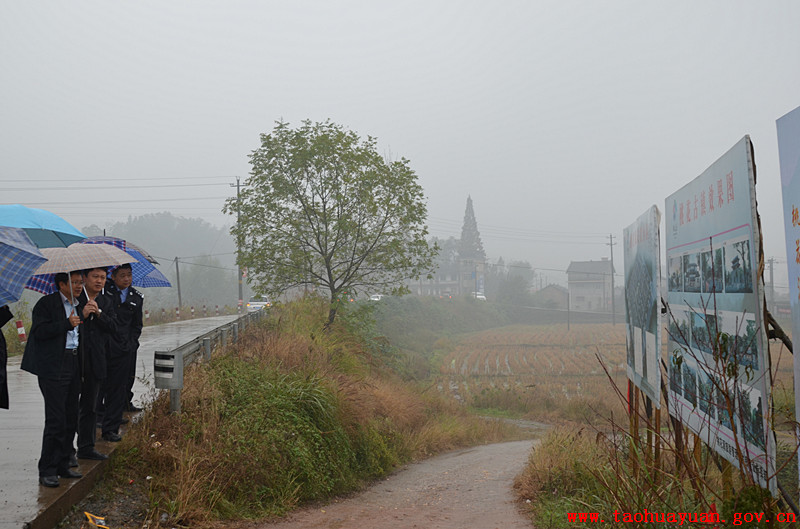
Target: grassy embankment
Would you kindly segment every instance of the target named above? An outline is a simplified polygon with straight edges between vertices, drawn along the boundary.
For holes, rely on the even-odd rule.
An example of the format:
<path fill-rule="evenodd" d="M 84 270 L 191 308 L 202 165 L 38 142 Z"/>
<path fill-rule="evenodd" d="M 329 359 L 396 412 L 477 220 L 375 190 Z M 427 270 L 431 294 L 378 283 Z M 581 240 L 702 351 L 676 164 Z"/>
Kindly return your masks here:
<path fill-rule="evenodd" d="M 167 520 L 173 525 L 196 526 L 222 519 L 261 518 L 280 516 L 301 503 L 322 500 L 357 489 L 406 462 L 449 449 L 511 438 L 515 433 L 501 422 L 480 420 L 434 392 L 423 392 L 412 380 L 404 355 L 376 335 L 366 307 L 348 309 L 328 333 L 321 328 L 327 313 L 324 303 L 308 300 L 273 308 L 267 321 L 247 329 L 237 344 L 215 352 L 212 361 L 188 369 L 182 400 L 182 414 L 169 414 L 166 394 L 157 399 L 142 421 L 132 427 L 115 454 L 104 490 L 133 490 L 130 483 L 142 484 L 139 492 L 148 496 L 150 527 Z"/>

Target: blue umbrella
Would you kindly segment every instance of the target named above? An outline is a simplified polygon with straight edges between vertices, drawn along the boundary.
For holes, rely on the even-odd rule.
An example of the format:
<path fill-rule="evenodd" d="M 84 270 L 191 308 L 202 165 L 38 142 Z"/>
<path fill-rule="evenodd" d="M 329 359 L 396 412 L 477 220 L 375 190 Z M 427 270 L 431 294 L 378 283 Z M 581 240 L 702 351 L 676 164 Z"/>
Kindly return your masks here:
<path fill-rule="evenodd" d="M 23 229 L 38 248 L 61 247 L 66 247 L 85 238 L 84 234 L 60 217 L 46 210 L 31 208 L 17 204 L 12 205 L 0 205 L 0 226 L 14 227 Z"/>
<path fill-rule="evenodd" d="M 22 229 L 7 227 L 0 227 L 0 307 L 19 300 L 26 282 L 40 265 L 47 260 L 41 253 Z"/>

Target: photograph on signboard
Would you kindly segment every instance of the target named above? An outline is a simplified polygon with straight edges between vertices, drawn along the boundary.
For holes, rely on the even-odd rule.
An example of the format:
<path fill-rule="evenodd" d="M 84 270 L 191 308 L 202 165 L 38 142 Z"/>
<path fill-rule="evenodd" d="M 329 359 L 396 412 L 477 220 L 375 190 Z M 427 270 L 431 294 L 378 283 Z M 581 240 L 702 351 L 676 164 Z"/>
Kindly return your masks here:
<path fill-rule="evenodd" d="M 698 406 L 699 410 L 712 420 L 715 418 L 715 414 L 716 406 L 714 400 L 715 392 L 714 381 L 711 375 L 705 371 L 701 371 L 698 375 Z"/>
<path fill-rule="evenodd" d="M 702 292 L 709 293 L 723 292 L 724 288 L 723 278 L 724 272 L 724 250 L 720 247 L 712 250 L 710 249 L 701 253 L 701 262 Z"/>
<path fill-rule="evenodd" d="M 755 388 L 751 386 L 739 385 L 737 393 L 738 400 L 736 408 L 736 423 L 741 427 L 739 431 L 744 431 L 745 441 L 758 447 L 762 450 L 765 448 L 764 443 L 764 403 L 761 393 Z"/>
<path fill-rule="evenodd" d="M 701 288 L 699 260 L 699 252 L 683 255 L 683 292 L 700 292 Z"/>
<path fill-rule="evenodd" d="M 661 382 L 660 353 L 661 335 L 660 248 L 660 212 L 656 206 L 652 206 L 633 223 L 624 230 L 624 251 L 627 363 L 628 378 L 655 404 L 656 408 L 660 408 L 660 386 Z"/>
<path fill-rule="evenodd" d="M 736 465 L 742 460 L 754 462 L 750 470 L 761 485 L 775 490 L 775 479 L 765 480 L 774 474 L 775 450 L 763 404 L 769 400 L 770 379 L 767 343 L 763 312 L 763 280 L 757 276 L 759 233 L 756 217 L 754 167 L 750 139 L 745 137 L 700 175 L 665 200 L 665 210 L 673 213 L 666 218 L 665 242 L 668 267 L 667 318 L 669 375 L 668 398 L 669 412 L 705 441 L 711 448 Z M 742 459 L 736 455 L 736 445 L 745 451 Z M 734 420 L 739 427 L 734 432 Z"/>
<path fill-rule="evenodd" d="M 753 289 L 752 268 L 751 264 L 750 241 L 746 238 L 733 241 L 729 240 L 725 242 L 725 292 L 730 293 L 752 293 Z"/>
<path fill-rule="evenodd" d="M 673 292 L 683 292 L 683 278 L 682 257 L 678 256 L 668 257 L 668 271 L 669 275 L 668 284 L 668 291 Z"/>

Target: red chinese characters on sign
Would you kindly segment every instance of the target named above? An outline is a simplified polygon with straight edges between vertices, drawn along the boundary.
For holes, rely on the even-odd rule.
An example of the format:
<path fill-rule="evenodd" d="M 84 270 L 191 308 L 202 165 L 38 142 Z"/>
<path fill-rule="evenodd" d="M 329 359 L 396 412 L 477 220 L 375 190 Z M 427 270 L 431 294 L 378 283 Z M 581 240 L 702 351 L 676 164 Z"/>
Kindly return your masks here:
<path fill-rule="evenodd" d="M 628 241 L 628 245 L 632 248 L 643 242 L 647 241 L 651 239 L 650 227 L 646 224 L 641 224 L 634 230 L 629 231 Z"/>
<path fill-rule="evenodd" d="M 727 200 L 729 203 L 734 201 L 734 188 L 733 173 L 731 172 L 726 175 L 727 193 Z"/>
<path fill-rule="evenodd" d="M 796 206 L 792 206 L 792 223 L 793 227 L 797 227 L 800 223 L 800 212 Z"/>
<path fill-rule="evenodd" d="M 727 204 L 734 202 L 735 198 L 733 172 L 731 171 L 723 177 L 710 182 L 707 189 L 702 189 L 698 195 L 696 194 L 677 203 L 679 216 L 679 226 L 696 221 L 701 217 L 712 214 Z M 796 225 L 800 227 L 800 213 L 795 212 Z"/>

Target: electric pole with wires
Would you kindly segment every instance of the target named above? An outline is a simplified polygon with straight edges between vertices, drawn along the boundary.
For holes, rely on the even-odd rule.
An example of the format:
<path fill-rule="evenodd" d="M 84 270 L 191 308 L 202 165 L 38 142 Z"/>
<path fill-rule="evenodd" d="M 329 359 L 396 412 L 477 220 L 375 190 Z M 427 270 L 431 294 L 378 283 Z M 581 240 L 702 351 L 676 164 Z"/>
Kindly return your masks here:
<path fill-rule="evenodd" d="M 240 232 L 238 232 L 237 239 L 237 258 L 238 280 L 238 312 L 241 313 L 243 308 L 243 271 L 240 262 L 240 258 L 242 247 L 242 240 Z M 228 184 L 232 187 L 236 187 L 237 193 L 237 229 L 239 228 L 240 216 L 240 188 L 243 187 L 240 181 L 240 177 L 236 176 L 236 184 Z"/>

